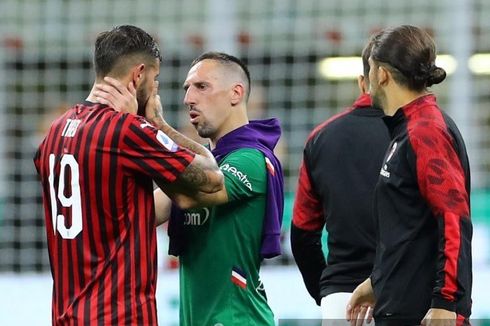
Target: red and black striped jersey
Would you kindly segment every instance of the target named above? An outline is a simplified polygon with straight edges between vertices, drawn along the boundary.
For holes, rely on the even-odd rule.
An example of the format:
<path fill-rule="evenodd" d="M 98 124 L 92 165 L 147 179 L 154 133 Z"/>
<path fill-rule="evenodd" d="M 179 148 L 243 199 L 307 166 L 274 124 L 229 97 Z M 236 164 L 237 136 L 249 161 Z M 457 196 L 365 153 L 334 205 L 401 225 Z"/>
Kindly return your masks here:
<path fill-rule="evenodd" d="M 393 139 L 385 155 L 375 195 L 375 208 L 378 218 L 379 237 L 374 268 L 371 279 L 377 302 L 374 313 L 376 318 L 410 320 L 419 323 L 430 308 L 440 308 L 453 311 L 466 318 L 470 316 L 472 276 L 471 249 L 472 226 L 470 218 L 470 169 L 464 142 L 455 124 L 437 105 L 435 96 L 429 94 L 415 100 L 398 110 L 393 117 L 384 117 Z"/>
<path fill-rule="evenodd" d="M 169 137 L 138 116 L 120 113 L 107 106 L 86 102 L 74 106 L 52 124 L 34 159 L 41 180 L 50 263 L 53 280 L 52 320 L 55 325 L 87 324 L 110 325 L 118 324 L 149 325 L 157 324 L 155 293 L 157 270 L 155 221 L 152 179 L 161 184 L 173 182 L 193 159 L 194 155 L 186 150 L 178 147 Z"/>

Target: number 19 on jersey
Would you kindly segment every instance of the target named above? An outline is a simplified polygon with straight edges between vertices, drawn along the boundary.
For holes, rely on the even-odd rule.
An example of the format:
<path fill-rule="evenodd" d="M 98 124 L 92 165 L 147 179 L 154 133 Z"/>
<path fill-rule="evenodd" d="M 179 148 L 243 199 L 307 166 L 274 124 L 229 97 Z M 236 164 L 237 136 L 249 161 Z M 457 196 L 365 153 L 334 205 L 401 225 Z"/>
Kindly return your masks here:
<path fill-rule="evenodd" d="M 54 184 L 54 169 L 56 156 L 54 154 L 50 154 L 49 159 L 49 176 L 48 178 L 50 191 L 51 207 L 53 230 L 56 235 L 56 229 L 64 239 L 74 239 L 82 230 L 82 212 L 81 197 L 79 179 L 79 166 L 74 156 L 70 154 L 64 154 L 61 159 L 60 168 L 60 173 L 57 188 Z M 71 208 L 72 226 L 67 228 L 65 224 L 65 216 L 57 213 L 57 199 L 63 207 Z M 71 193 L 69 197 L 65 197 L 65 181 L 66 169 L 70 169 L 71 181 L 70 185 Z"/>

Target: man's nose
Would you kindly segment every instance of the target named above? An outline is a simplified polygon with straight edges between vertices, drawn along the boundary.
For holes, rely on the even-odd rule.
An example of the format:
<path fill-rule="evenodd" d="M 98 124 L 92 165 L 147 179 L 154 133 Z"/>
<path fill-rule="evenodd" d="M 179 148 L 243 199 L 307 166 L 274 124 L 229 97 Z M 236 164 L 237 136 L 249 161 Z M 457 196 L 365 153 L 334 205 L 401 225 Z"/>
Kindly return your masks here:
<path fill-rule="evenodd" d="M 188 106 L 194 104 L 195 104 L 195 100 L 193 94 L 191 93 L 193 93 L 190 87 L 186 90 L 184 98 L 184 105 Z"/>

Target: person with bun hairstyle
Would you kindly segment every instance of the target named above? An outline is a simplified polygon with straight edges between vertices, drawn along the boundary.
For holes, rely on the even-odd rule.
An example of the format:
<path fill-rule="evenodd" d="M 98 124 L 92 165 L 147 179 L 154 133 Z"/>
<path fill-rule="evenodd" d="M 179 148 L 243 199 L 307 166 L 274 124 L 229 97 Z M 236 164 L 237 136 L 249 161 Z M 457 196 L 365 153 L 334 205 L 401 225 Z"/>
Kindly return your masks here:
<path fill-rule="evenodd" d="M 417 325 L 454 324 L 458 321 L 458 325 L 468 324 L 471 310 L 472 265 L 471 250 L 472 226 L 470 218 L 470 170 L 465 144 L 457 127 L 451 118 L 439 108 L 435 96 L 428 91 L 428 87 L 442 82 L 446 76 L 445 70 L 435 65 L 436 53 L 434 41 L 424 30 L 413 26 L 405 25 L 383 30 L 375 36 L 370 59 L 370 92 L 374 105 L 382 108 L 386 116 L 384 120 L 389 130 L 392 140 L 385 155 L 376 187 L 374 204 L 378 230 L 376 256 L 371 276 L 355 289 L 346 308 L 346 317 L 352 325 L 361 324 L 370 308 L 369 321 L 374 316 L 377 325 Z"/>

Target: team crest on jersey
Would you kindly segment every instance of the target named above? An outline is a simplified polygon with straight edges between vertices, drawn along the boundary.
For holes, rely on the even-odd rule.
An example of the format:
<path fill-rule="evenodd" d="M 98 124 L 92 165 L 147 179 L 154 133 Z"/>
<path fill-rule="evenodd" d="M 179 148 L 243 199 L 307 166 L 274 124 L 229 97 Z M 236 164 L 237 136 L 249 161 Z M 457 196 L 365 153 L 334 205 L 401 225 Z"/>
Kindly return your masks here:
<path fill-rule="evenodd" d="M 386 163 L 388 163 L 390 161 L 394 154 L 397 148 L 397 142 L 394 142 L 387 157 L 384 165 L 383 166 L 380 171 L 380 175 L 385 176 L 383 177 L 389 178 L 391 174 L 390 173 L 388 170 L 388 166 Z"/>
<path fill-rule="evenodd" d="M 234 265 L 232 269 L 231 280 L 232 282 L 243 289 L 245 289 L 247 285 L 246 275 L 242 270 L 235 266 Z"/>

